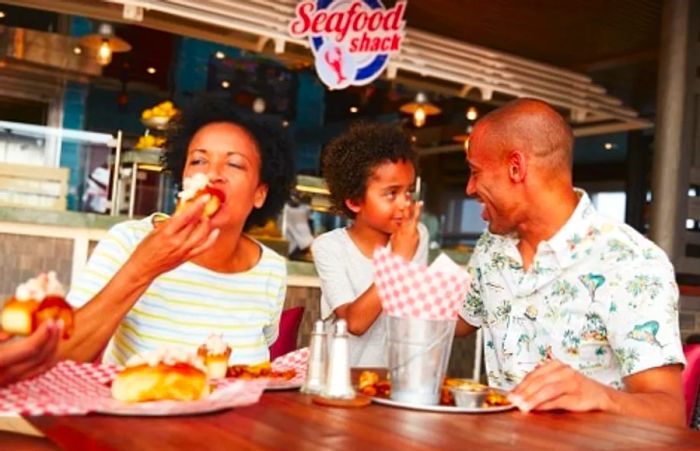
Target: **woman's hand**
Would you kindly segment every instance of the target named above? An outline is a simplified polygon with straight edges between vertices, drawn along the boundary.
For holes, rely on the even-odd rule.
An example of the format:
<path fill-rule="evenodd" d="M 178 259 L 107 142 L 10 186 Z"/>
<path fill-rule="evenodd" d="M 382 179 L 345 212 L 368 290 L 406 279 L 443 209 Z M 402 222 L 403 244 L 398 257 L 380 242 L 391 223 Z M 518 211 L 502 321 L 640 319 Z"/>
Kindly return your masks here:
<path fill-rule="evenodd" d="M 419 243 L 419 237 L 418 224 L 422 207 L 422 202 L 415 203 L 411 202 L 403 211 L 403 220 L 397 231 L 392 234 L 390 240 L 392 252 L 402 257 L 408 261 L 412 261 Z"/>
<path fill-rule="evenodd" d="M 54 365 L 57 357 L 57 350 L 60 337 L 62 333 L 63 325 L 61 321 L 57 322 L 50 320 L 43 322 L 31 336 L 11 342 L 6 341 L 10 338 L 5 334 L 0 332 L 0 382 L 1 386 L 42 373 Z"/>
<path fill-rule="evenodd" d="M 157 224 L 152 232 L 140 242 L 125 265 L 131 268 L 136 276 L 145 277 L 151 280 L 193 258 L 211 247 L 217 239 L 219 233 L 219 229 L 211 229 L 209 218 L 203 215 L 203 210 L 210 197 L 208 194 L 200 197 L 189 205 L 180 213 Z"/>

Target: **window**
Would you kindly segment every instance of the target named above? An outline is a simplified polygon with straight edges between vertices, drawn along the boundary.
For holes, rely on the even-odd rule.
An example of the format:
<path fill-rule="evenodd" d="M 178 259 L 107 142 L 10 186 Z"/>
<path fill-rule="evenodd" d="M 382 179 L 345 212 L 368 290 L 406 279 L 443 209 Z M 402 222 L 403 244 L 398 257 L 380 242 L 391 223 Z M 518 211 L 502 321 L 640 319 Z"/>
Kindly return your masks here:
<path fill-rule="evenodd" d="M 461 211 L 460 232 L 468 234 L 480 234 L 487 228 L 487 224 L 481 217 L 483 206 L 477 201 L 473 199 L 462 199 Z"/>
<path fill-rule="evenodd" d="M 599 213 L 604 216 L 618 221 L 622 223 L 625 223 L 626 203 L 626 193 L 623 191 L 617 191 L 613 192 L 605 192 L 591 193 L 591 200 Z"/>
<path fill-rule="evenodd" d="M 473 245 L 486 228 L 487 224 L 481 217 L 483 207 L 479 202 L 474 199 L 464 197 L 463 193 L 457 193 L 448 200 L 447 207 L 447 211 L 443 225 L 443 241 L 448 245 L 460 243 Z"/>

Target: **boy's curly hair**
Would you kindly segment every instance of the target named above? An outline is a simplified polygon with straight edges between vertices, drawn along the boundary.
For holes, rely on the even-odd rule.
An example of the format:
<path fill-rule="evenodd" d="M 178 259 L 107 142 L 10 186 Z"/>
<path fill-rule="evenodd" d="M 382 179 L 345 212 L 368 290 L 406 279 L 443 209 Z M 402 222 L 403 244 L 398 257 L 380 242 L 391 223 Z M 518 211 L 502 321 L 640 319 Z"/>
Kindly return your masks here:
<path fill-rule="evenodd" d="M 344 133 L 331 141 L 324 150 L 321 161 L 323 175 L 328 185 L 332 204 L 335 211 L 353 219 L 356 214 L 346 207 L 345 200 L 361 201 L 364 197 L 366 192 L 368 180 L 375 168 L 381 164 L 391 161 L 395 163 L 401 160 L 408 161 L 416 168 L 416 157 L 412 147 L 411 140 L 407 133 L 394 124 L 371 123 L 358 123 L 353 125 Z"/>
<path fill-rule="evenodd" d="M 168 137 L 166 148 L 162 161 L 167 170 L 171 172 L 176 184 L 180 187 L 187 156 L 187 149 L 194 135 L 203 127 L 212 123 L 229 123 L 237 125 L 246 130 L 257 145 L 261 163 L 259 176 L 260 182 L 269 186 L 265 202 L 261 208 L 252 210 L 246 221 L 245 230 L 254 225 L 263 225 L 268 219 L 276 217 L 286 202 L 295 180 L 293 145 L 288 133 L 282 126 L 262 117 L 244 113 L 235 107 L 230 100 L 201 94 L 183 109 Z"/>

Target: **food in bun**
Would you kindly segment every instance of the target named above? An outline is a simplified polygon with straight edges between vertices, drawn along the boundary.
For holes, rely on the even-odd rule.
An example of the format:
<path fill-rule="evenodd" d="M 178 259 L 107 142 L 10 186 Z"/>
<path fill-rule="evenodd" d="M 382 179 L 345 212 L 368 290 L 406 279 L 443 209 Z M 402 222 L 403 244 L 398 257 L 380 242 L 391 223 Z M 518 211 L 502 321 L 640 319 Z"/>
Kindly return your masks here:
<path fill-rule="evenodd" d="M 63 338 L 69 338 L 74 328 L 74 313 L 72 307 L 64 300 L 65 290 L 57 278 L 54 271 L 48 273 L 44 273 L 18 286 L 14 297 L 6 302 L 0 314 L 0 324 L 5 332 L 14 335 L 29 335 L 35 331 L 42 322 L 51 319 L 55 321 L 63 320 Z"/>
<path fill-rule="evenodd" d="M 206 175 L 202 173 L 197 173 L 190 177 L 183 179 L 183 190 L 178 195 L 178 199 L 175 214 L 177 214 L 184 210 L 188 205 L 195 201 L 200 197 L 209 193 L 210 197 L 204 208 L 203 214 L 207 217 L 211 217 L 219 210 L 225 199 L 224 193 L 211 185 Z"/>
<path fill-rule="evenodd" d="M 193 355 L 178 349 L 170 348 L 163 348 L 156 351 L 139 356 L 134 356 L 127 362 L 127 366 L 117 374 L 112 384 L 111 390 L 113 398 L 126 402 L 139 402 L 164 400 L 193 401 L 203 398 L 209 394 L 209 385 L 206 371 L 200 360 Z"/>
<path fill-rule="evenodd" d="M 36 329 L 34 315 L 40 303 L 32 299 L 22 300 L 12 297 L 6 302 L 2 310 L 1 319 L 2 328 L 6 333 L 14 335 L 30 335 Z"/>
<path fill-rule="evenodd" d="M 198 348 L 198 355 L 202 360 L 206 366 L 208 375 L 210 379 L 226 378 L 229 358 L 232 350 L 223 340 L 221 335 L 212 334 L 208 338 L 206 342 Z"/>

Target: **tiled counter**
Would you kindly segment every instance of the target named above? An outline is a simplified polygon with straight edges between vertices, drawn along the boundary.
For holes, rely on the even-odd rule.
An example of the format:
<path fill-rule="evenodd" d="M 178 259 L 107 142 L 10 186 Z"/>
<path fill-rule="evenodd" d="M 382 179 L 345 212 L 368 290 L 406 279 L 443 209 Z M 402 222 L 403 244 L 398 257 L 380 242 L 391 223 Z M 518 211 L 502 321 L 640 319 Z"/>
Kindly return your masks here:
<path fill-rule="evenodd" d="M 0 298 L 4 299 L 12 293 L 18 284 L 42 271 L 55 270 L 60 280 L 70 282 L 75 275 L 79 274 L 93 245 L 105 235 L 108 228 L 125 219 L 93 214 L 36 210 L 11 207 L 2 207 L 0 211 L 0 266 L 2 270 L 0 277 Z"/>

